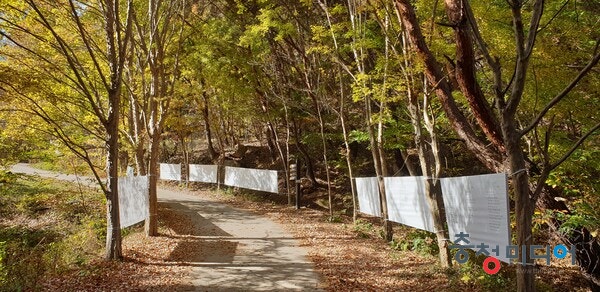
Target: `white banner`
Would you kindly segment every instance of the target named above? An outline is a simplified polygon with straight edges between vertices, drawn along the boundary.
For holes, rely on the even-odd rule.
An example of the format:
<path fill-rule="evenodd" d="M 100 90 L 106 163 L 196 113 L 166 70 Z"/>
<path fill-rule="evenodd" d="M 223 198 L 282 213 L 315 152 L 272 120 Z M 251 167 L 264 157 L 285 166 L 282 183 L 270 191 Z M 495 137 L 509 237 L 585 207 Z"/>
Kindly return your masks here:
<path fill-rule="evenodd" d="M 148 184 L 148 176 L 129 176 L 127 177 L 122 177 L 118 179 L 119 204 L 120 224 L 121 228 L 124 228 L 133 225 L 146 219 L 149 213 Z"/>
<path fill-rule="evenodd" d="M 365 177 L 361 178 L 355 178 L 356 188 L 358 199 L 359 207 L 359 211 L 362 213 L 378 217 L 382 217 L 381 205 L 380 201 L 379 192 L 378 182 L 376 177 Z"/>
<path fill-rule="evenodd" d="M 217 165 L 201 165 L 189 164 L 189 182 L 217 183 L 217 179 L 218 167 Z"/>
<path fill-rule="evenodd" d="M 160 163 L 160 179 L 165 180 L 170 180 L 181 181 L 181 164 L 168 164 Z"/>
<path fill-rule="evenodd" d="M 225 166 L 225 176 L 224 183 L 225 185 L 249 189 L 267 192 L 278 193 L 278 175 L 277 171 L 271 170 L 263 170 L 233 167 Z"/>
<path fill-rule="evenodd" d="M 429 206 L 425 196 L 425 182 L 423 177 L 407 176 L 409 177 L 388 177 L 384 178 L 388 211 L 389 215 L 389 220 L 431 232 L 435 232 Z"/>
<path fill-rule="evenodd" d="M 450 239 L 453 243 L 456 239 L 455 235 L 461 232 L 468 234 L 469 245 L 478 245 L 482 244 L 489 245 L 488 252 L 493 256 L 504 262 L 510 261 L 506 256 L 506 246 L 510 245 L 509 203 L 507 189 L 507 179 L 505 173 L 473 176 L 449 178 L 442 178 L 441 183 L 445 205 L 445 210 L 448 223 Z M 497 245 L 499 250 L 497 255 L 492 251 Z M 478 247 L 473 249 L 477 251 Z"/>

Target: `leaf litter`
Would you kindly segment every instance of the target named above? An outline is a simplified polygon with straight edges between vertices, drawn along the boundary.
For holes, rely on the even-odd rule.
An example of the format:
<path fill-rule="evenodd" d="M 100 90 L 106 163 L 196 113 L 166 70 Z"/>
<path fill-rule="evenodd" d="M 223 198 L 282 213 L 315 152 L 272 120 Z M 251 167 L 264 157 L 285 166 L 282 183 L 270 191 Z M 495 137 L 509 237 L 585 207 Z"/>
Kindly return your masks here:
<path fill-rule="evenodd" d="M 282 204 L 249 201 L 241 196 L 225 196 L 212 189 L 197 189 L 189 193 L 208 199 L 221 202 L 265 216 L 281 224 L 300 241 L 301 245 L 309 249 L 309 257 L 320 277 L 320 287 L 329 291 L 487 291 L 486 287 L 459 279 L 455 268 L 448 270 L 440 268 L 435 257 L 420 254 L 413 251 L 402 251 L 394 249 L 374 232 L 364 237 L 353 230 L 351 218 L 342 217 L 340 222 L 328 222 L 328 211 L 305 208 L 298 209 Z M 161 204 L 159 208 L 159 237 L 146 237 L 143 233 L 143 228 L 139 226 L 123 239 L 123 261 L 105 262 L 99 256 L 83 270 L 74 270 L 68 273 L 47 277 L 42 284 L 43 290 L 126 291 L 189 291 L 195 289 L 191 284 L 189 262 L 191 258 L 198 261 L 207 256 L 186 234 L 193 234 L 194 228 L 191 219 L 184 214 L 179 214 Z M 575 268 L 560 266 L 543 266 L 537 278 L 556 290 L 587 291 L 585 283 Z M 362 218 L 368 220 L 378 224 L 374 218 Z M 236 249 L 229 249 L 233 254 Z"/>

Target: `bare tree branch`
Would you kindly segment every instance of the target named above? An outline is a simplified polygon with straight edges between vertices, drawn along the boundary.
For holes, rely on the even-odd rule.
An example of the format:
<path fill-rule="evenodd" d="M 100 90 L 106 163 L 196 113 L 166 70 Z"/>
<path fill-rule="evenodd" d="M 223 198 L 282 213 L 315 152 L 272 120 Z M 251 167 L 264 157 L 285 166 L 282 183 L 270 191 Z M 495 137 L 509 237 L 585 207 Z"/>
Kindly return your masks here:
<path fill-rule="evenodd" d="M 564 154 L 560 159 L 555 162 L 550 166 L 550 170 L 552 170 L 559 166 L 571 156 L 586 140 L 586 139 L 599 129 L 600 129 L 600 123 L 598 123 L 593 127 L 585 134 L 574 144 L 572 146 L 569 151 Z"/>
<path fill-rule="evenodd" d="M 54 29 L 47 19 L 45 15 L 41 12 L 39 8 L 35 2 L 31 0 L 25 1 L 32 7 L 44 25 L 50 32 L 58 43 L 61 49 L 63 55 L 66 59 L 71 69 L 75 75 L 77 80 L 77 84 L 81 87 L 92 108 L 97 116 L 100 120 L 103 125 L 107 126 L 107 121 L 106 117 L 103 112 L 98 101 L 90 91 L 87 86 L 82 75 L 83 70 L 80 70 L 81 66 L 78 66 L 76 61 L 71 53 L 72 51 L 65 41 L 58 34 Z"/>
<path fill-rule="evenodd" d="M 522 15 L 522 1 L 514 1 L 512 2 L 513 26 L 515 36 L 516 54 L 517 59 L 514 71 L 514 80 L 512 80 L 511 93 L 507 104 L 502 114 L 505 118 L 509 119 L 515 116 L 518 107 L 522 99 L 526 81 L 526 76 L 531 53 L 533 49 L 537 35 L 537 31 L 544 8 L 544 0 L 536 0 L 530 22 L 528 35 L 526 39 Z"/>
<path fill-rule="evenodd" d="M 100 65 L 97 60 L 95 52 L 91 47 L 89 39 L 89 35 L 85 29 L 78 14 L 78 12 L 73 1 L 74 0 L 69 0 L 69 4 L 71 9 L 71 15 L 75 21 L 77 26 L 78 31 L 83 42 L 98 74 L 100 77 L 105 88 L 109 88 L 109 85 L 107 81 L 103 71 Z"/>
<path fill-rule="evenodd" d="M 545 106 L 534 119 L 526 128 L 521 131 L 521 135 L 524 135 L 531 131 L 535 127 L 536 127 L 548 112 L 557 104 L 564 99 L 589 72 L 597 65 L 600 60 L 600 52 L 597 52 L 596 54 L 572 81 Z M 597 40 L 596 49 L 600 44 L 600 40 Z"/>

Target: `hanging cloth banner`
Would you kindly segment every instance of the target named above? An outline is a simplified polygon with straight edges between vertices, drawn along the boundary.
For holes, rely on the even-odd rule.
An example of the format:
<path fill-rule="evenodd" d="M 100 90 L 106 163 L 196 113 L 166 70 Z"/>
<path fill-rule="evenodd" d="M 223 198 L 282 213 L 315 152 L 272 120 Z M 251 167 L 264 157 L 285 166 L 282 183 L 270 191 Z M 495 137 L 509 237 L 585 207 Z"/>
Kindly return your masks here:
<path fill-rule="evenodd" d="M 278 193 L 278 173 L 274 170 L 263 170 L 233 167 L 225 166 L 225 178 L 224 183 L 225 185 L 273 193 Z"/>
<path fill-rule="evenodd" d="M 181 164 L 168 164 L 160 163 L 160 179 L 164 180 L 168 180 L 181 181 Z"/>
<path fill-rule="evenodd" d="M 218 167 L 217 165 L 203 165 L 189 164 L 189 182 L 217 183 L 217 179 Z"/>
<path fill-rule="evenodd" d="M 128 176 L 118 178 L 119 205 L 120 223 L 121 229 L 130 226 L 147 219 L 149 215 L 149 182 L 147 176 Z"/>
<path fill-rule="evenodd" d="M 425 181 L 423 177 L 419 176 L 407 176 L 405 177 L 385 177 L 384 179 L 388 211 L 389 215 L 389 220 L 406 225 L 431 232 L 435 232 L 432 217 L 430 211 L 429 205 L 426 199 L 425 188 Z"/>
<path fill-rule="evenodd" d="M 469 245 L 476 245 L 484 244 L 489 246 L 488 251 L 495 257 L 504 262 L 510 263 L 510 259 L 505 255 L 510 242 L 509 206 L 507 187 L 507 178 L 505 174 L 492 174 L 462 177 L 442 178 L 441 183 L 450 238 L 454 242 L 457 234 L 463 233 L 468 234 Z M 492 254 L 491 249 L 498 249 L 499 255 Z"/>
<path fill-rule="evenodd" d="M 378 182 L 376 177 L 360 177 L 355 179 L 356 189 L 358 198 L 359 210 L 362 213 L 378 217 L 382 217 L 381 205 L 380 201 L 379 192 Z"/>

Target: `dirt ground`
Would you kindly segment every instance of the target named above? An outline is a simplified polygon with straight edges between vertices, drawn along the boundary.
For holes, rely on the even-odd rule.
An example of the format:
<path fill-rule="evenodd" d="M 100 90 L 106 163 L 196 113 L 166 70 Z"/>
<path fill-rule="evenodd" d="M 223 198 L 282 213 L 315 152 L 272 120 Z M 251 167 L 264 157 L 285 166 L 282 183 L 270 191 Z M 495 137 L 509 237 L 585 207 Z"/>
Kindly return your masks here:
<path fill-rule="evenodd" d="M 163 191 L 175 193 L 177 198 L 163 197 L 159 210 L 159 237 L 145 238 L 140 225 L 130 229 L 123 243 L 124 260 L 120 262 L 103 262 L 99 257 L 85 269 L 48 277 L 43 284 L 44 290 L 113 291 L 281 291 L 296 290 L 309 291 L 322 289 L 329 291 L 509 291 L 515 290 L 514 267 L 502 266 L 501 276 L 483 276 L 459 266 L 449 269 L 440 268 L 435 257 L 414 251 L 394 248 L 379 237 L 378 220 L 371 218 L 362 218 L 368 228 L 359 231 L 348 216 L 339 216 L 332 222 L 327 212 L 321 208 L 303 208 L 299 210 L 282 203 L 287 200 L 277 195 L 253 194 L 249 196 L 232 191 L 217 191 L 213 187 L 198 185 L 190 190 L 170 185 L 164 187 Z M 538 266 L 536 280 L 539 291 L 589 291 L 586 281 L 576 267 L 554 262 L 551 266 Z M 411 230 L 397 225 L 394 232 L 400 237 Z"/>
<path fill-rule="evenodd" d="M 207 191 L 201 185 L 195 193 L 200 195 L 263 215 L 281 223 L 284 228 L 295 235 L 309 251 L 309 258 L 313 261 L 320 276 L 321 286 L 329 291 L 512 291 L 516 289 L 515 271 L 513 266 L 503 266 L 499 275 L 483 275 L 481 266 L 470 267 L 478 274 L 465 269 L 465 266 L 457 265 L 449 269 L 443 269 L 439 266 L 437 257 L 410 250 L 397 250 L 380 237 L 379 219 L 365 217 L 361 218 L 364 222 L 372 223 L 373 228 L 369 230 L 358 230 L 352 222 L 352 218 L 347 216 L 338 216 L 335 223 L 331 221 L 327 210 L 303 207 L 299 210 L 281 203 L 286 200 L 277 195 L 250 196 L 238 195 L 226 195 L 213 191 Z M 577 267 L 564 262 L 553 262 L 551 266 L 538 265 L 536 279 L 538 291 L 590 291 L 586 279 L 582 277 Z M 410 232 L 410 228 L 397 225 L 394 228 L 396 236 L 401 237 Z M 306 201 L 303 205 L 315 205 Z"/>
<path fill-rule="evenodd" d="M 172 189 L 160 188 L 159 199 L 162 207 L 170 212 L 185 216 L 192 228 L 180 228 L 172 221 L 164 221 L 176 234 L 172 236 L 184 239 L 171 254 L 175 262 L 189 267 L 188 279 L 195 290 L 206 291 L 318 291 L 318 277 L 314 270 L 313 264 L 307 257 L 308 250 L 290 233 L 284 230 L 281 225 L 264 216 L 215 201 L 204 192 L 190 193 L 180 189 Z"/>

